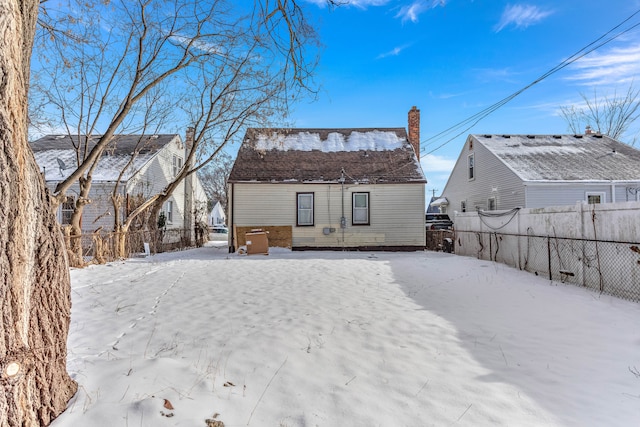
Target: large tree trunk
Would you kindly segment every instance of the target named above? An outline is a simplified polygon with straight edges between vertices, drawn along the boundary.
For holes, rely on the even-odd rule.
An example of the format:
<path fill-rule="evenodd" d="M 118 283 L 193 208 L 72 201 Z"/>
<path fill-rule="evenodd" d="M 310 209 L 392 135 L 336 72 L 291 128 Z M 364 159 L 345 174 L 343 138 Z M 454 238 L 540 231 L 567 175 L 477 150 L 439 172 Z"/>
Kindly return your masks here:
<path fill-rule="evenodd" d="M 0 0 L 0 248 L 0 368 L 0 426 L 32 426 L 47 425 L 64 410 L 68 401 L 76 391 L 77 385 L 66 372 L 66 345 L 70 314 L 70 278 L 61 234 L 41 176 L 27 142 L 27 98 L 30 58 L 39 0 Z"/>

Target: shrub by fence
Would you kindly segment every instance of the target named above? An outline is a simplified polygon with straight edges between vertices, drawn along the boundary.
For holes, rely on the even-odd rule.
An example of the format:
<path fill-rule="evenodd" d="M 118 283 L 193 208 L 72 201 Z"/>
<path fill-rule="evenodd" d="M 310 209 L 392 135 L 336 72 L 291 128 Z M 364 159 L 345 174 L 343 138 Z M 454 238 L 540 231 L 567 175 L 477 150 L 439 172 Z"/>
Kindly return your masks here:
<path fill-rule="evenodd" d="M 454 242 L 455 242 L 453 230 L 426 230 L 426 249 L 434 251 L 442 251 L 450 253 L 454 251 Z"/>
<path fill-rule="evenodd" d="M 145 255 L 147 246 L 150 254 L 160 253 L 175 250 L 180 250 L 201 245 L 207 240 L 206 236 L 199 236 L 198 242 L 193 240 L 191 230 L 181 229 L 167 229 L 154 232 L 140 230 L 125 233 L 125 251 L 124 258 L 128 258 Z M 117 260 L 123 258 L 118 256 L 116 247 L 120 233 L 112 232 L 99 232 L 97 233 L 83 233 L 80 237 L 68 236 L 66 242 L 68 248 L 73 247 L 73 243 L 79 239 L 81 242 L 84 264 L 100 264 Z"/>
<path fill-rule="evenodd" d="M 640 243 L 636 242 L 613 241 L 575 238 L 501 233 L 497 232 L 456 231 L 456 254 L 474 255 L 481 259 L 499 262 L 524 270 L 549 279 L 572 284 L 640 303 Z"/>

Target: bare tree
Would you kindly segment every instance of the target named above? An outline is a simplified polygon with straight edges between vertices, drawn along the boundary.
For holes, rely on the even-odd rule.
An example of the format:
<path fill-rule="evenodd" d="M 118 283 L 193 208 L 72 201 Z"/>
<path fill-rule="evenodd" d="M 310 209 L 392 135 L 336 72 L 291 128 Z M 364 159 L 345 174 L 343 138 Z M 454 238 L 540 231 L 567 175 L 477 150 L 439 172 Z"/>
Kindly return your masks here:
<path fill-rule="evenodd" d="M 0 299 L 0 426 L 32 426 L 47 425 L 65 409 L 67 402 L 76 391 L 77 385 L 66 372 L 66 342 L 69 328 L 70 310 L 70 280 L 62 236 L 37 166 L 27 141 L 27 95 L 31 54 L 39 0 L 0 0 L 0 147 L 0 210 L 2 217 L 0 228 Z"/>
<path fill-rule="evenodd" d="M 640 90 L 636 90 L 632 83 L 623 96 L 618 96 L 616 92 L 611 96 L 599 96 L 595 88 L 592 99 L 582 93 L 581 94 L 585 106 L 561 106 L 561 113 L 568 125 L 570 130 L 575 134 L 583 133 L 587 126 L 594 132 L 607 135 L 615 139 L 621 140 L 627 136 L 631 139 L 625 141 L 631 145 L 635 145 L 638 135 L 628 136 L 627 134 L 631 127 L 640 117 Z"/>
<path fill-rule="evenodd" d="M 41 176 L 27 142 L 27 98 L 31 52 L 33 44 L 39 4 L 44 4 L 47 0 L 0 0 L 0 96 L 0 210 L 3 214 L 3 223 L 0 229 L 0 240 L 3 250 L 0 254 L 0 306 L 0 426 L 30 426 L 47 425 L 64 410 L 69 399 L 76 391 L 77 385 L 66 373 L 66 341 L 69 325 L 70 303 L 70 287 L 67 261 L 60 231 L 53 210 L 54 202 L 45 190 Z M 92 149 L 84 162 L 79 166 L 73 179 L 77 179 L 87 170 L 139 100 L 154 86 L 151 82 L 197 59 L 192 38 L 185 43 L 174 44 L 186 56 L 182 62 L 164 67 L 144 68 L 156 50 L 138 50 L 140 54 L 132 69 L 144 71 L 133 85 L 122 90 L 122 98 L 101 138 L 102 147 Z M 287 52 L 286 64 L 298 67 L 297 49 Z M 57 189 L 56 199 L 60 201 L 68 182 Z M 165 39 L 151 45 L 157 47 L 172 41 Z M 279 14 L 262 16 L 268 23 Z M 304 75 L 297 71 L 292 74 L 295 79 L 302 79 Z M 148 30 L 144 20 L 139 27 L 141 32 Z M 278 2 L 278 12 L 281 5 L 291 5 L 285 0 Z M 193 2 L 192 6 L 197 9 L 199 2 Z M 50 31 L 56 33 L 56 28 L 51 26 Z M 139 6 L 147 3 L 135 2 Z"/>
<path fill-rule="evenodd" d="M 234 160 L 229 154 L 222 152 L 214 160 L 206 164 L 200 171 L 199 177 L 211 202 L 220 202 L 225 210 L 227 206 L 227 180 L 233 166 Z M 210 206 L 209 210 L 214 206 Z"/>
<path fill-rule="evenodd" d="M 53 108 L 67 134 L 96 139 L 93 145 L 78 144 L 76 170 L 54 190 L 54 199 L 61 204 L 72 184 L 80 187 L 71 223 L 72 235 L 79 235 L 83 208 L 89 201 L 92 175 L 107 144 L 112 142 L 114 135 L 147 126 L 155 126 L 171 112 L 174 121 L 192 124 L 196 130 L 183 168 L 165 190 L 144 201 L 120 223 L 116 225 L 116 231 L 125 234 L 137 216 L 150 207 L 148 226 L 153 229 L 162 206 L 181 182 L 217 155 L 223 147 L 250 123 L 265 123 L 283 118 L 289 102 L 303 91 L 309 94 L 314 55 L 306 55 L 306 49 L 316 37 L 295 0 L 254 0 L 253 7 L 223 0 L 148 0 L 103 2 L 82 0 L 69 9 L 75 15 L 43 12 L 41 45 L 37 87 L 44 88 L 37 94 Z M 81 253 L 79 248 L 74 253 L 79 264 Z M 187 106 L 182 116 L 174 112 Z"/>

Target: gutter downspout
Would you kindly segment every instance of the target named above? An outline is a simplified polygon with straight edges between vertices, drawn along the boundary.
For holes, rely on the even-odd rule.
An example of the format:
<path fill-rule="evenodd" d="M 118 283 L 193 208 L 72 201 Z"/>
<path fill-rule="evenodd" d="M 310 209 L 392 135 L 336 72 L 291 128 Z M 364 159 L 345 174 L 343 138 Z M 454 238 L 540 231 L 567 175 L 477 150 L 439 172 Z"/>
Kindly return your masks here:
<path fill-rule="evenodd" d="M 341 214 L 340 225 L 342 232 L 342 240 L 343 248 L 345 245 L 345 233 L 346 223 L 344 203 L 344 192 L 345 172 L 343 167 L 341 171 L 341 176 L 339 180 L 341 184 Z"/>
<path fill-rule="evenodd" d="M 234 184 L 232 183 L 230 184 L 231 196 L 231 201 L 229 211 L 230 209 L 229 216 L 230 219 L 229 224 L 229 230 L 231 234 L 230 239 L 229 249 L 229 253 L 235 253 L 235 239 L 234 216 L 235 194 L 234 188 Z"/>
<path fill-rule="evenodd" d="M 194 223 L 194 211 L 192 181 L 192 176 L 191 174 L 184 178 L 184 221 L 183 219 L 184 232 L 190 243 L 193 241 L 194 233 L 193 227 Z"/>
<path fill-rule="evenodd" d="M 611 203 L 616 203 L 616 188 L 615 183 L 612 182 L 611 185 Z"/>

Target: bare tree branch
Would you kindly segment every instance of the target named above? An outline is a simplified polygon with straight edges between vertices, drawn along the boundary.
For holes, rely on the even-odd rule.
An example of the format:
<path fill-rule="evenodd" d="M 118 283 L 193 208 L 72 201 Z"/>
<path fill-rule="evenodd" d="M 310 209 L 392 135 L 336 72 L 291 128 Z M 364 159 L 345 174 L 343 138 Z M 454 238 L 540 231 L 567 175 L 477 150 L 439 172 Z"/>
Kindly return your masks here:
<path fill-rule="evenodd" d="M 61 203 L 72 185 L 79 182 L 81 190 L 73 217 L 81 217 L 83 204 L 87 203 L 93 174 L 105 149 L 115 136 L 136 129 L 160 129 L 162 124 L 171 122 L 174 129 L 193 127 L 195 131 L 183 167 L 165 189 L 144 201 L 118 226 L 126 230 L 145 209 L 152 205 L 148 225 L 153 227 L 157 213 L 182 180 L 198 171 L 213 159 L 249 125 L 262 125 L 282 121 L 292 100 L 306 94 L 315 94 L 310 81 L 317 60 L 316 35 L 296 0 L 254 0 L 253 6 L 225 0 L 111 0 L 67 0 L 72 6 L 63 11 L 53 10 L 50 3 L 41 3 L 42 17 L 36 53 L 38 60 L 34 97 L 46 101 L 40 103 L 40 114 L 48 114 L 48 123 L 58 123 L 68 135 L 76 137 L 76 169 L 54 190 L 54 199 Z M 115 187 L 111 197 L 115 204 L 120 203 Z M 80 233 L 78 221 L 72 221 L 76 233 Z"/>
<path fill-rule="evenodd" d="M 630 145 L 634 145 L 638 137 L 637 132 L 633 135 L 628 135 L 630 129 L 640 117 L 640 91 L 631 84 L 624 95 L 619 96 L 615 90 L 612 96 L 600 96 L 595 88 L 591 98 L 581 92 L 583 106 L 560 106 L 560 112 L 572 132 L 576 134 L 582 133 L 587 126 L 597 133 L 605 134 L 615 139 L 621 140 L 625 139 Z"/>

